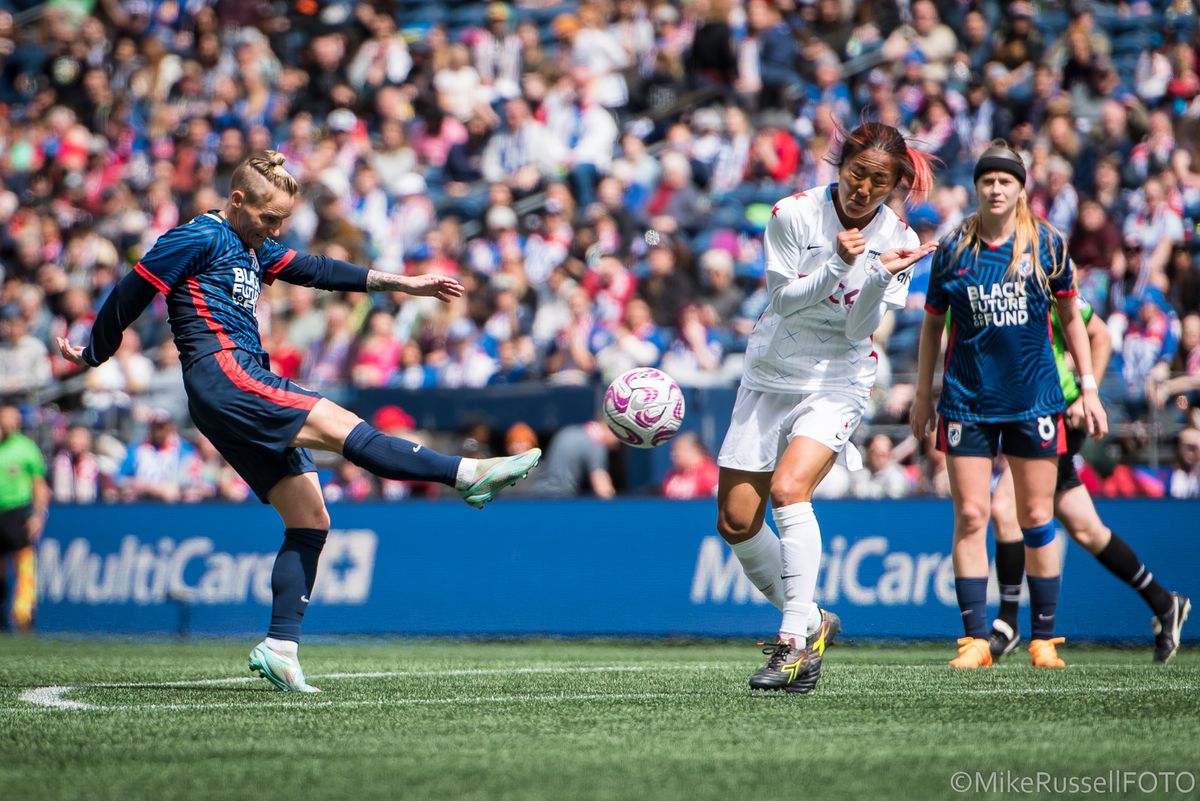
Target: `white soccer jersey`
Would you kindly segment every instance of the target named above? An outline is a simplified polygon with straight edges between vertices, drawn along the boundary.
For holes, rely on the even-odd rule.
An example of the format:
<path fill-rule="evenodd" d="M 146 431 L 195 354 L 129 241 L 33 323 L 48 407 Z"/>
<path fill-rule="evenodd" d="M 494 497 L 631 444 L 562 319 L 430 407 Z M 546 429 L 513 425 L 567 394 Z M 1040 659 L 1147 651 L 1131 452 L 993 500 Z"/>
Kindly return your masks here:
<path fill-rule="evenodd" d="M 879 263 L 879 254 L 894 248 L 917 248 L 919 237 L 885 205 L 862 231 L 866 241 L 866 251 L 848 268 L 836 254 L 837 234 L 844 230 L 834 207 L 831 185 L 814 188 L 780 200 L 775 206 L 765 234 L 766 268 L 772 301 L 755 326 L 749 338 L 741 385 L 764 392 L 802 393 L 822 390 L 867 395 L 874 384 L 877 363 L 870 337 L 873 331 L 863 331 L 852 340 L 846 329 L 851 309 L 869 281 L 875 284 L 866 296 L 879 298 L 885 306 L 898 310 L 905 305 L 912 268 L 890 277 Z M 804 276 L 820 276 L 829 289 L 808 301 L 788 301 L 779 291 Z"/>

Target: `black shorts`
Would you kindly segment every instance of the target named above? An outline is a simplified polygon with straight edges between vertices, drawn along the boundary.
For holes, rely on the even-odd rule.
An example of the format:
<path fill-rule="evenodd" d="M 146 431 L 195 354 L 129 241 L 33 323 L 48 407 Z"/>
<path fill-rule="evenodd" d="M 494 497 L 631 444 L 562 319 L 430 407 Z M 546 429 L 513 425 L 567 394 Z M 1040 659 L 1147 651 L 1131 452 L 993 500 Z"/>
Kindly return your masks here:
<path fill-rule="evenodd" d="M 939 417 L 937 437 L 937 448 L 949 455 L 995 457 L 999 451 L 1011 456 L 1027 458 L 1040 458 L 1062 454 L 1066 451 L 1065 428 L 1061 414 L 1053 414 L 1026 420 L 999 422 L 961 422 Z"/>
<path fill-rule="evenodd" d="M 306 421 L 309 413 L 322 396 L 270 372 L 267 359 L 241 350 L 226 350 L 198 358 L 183 371 L 183 378 L 193 422 L 265 504 L 270 490 L 282 479 L 290 475 L 316 471 L 310 451 L 291 447 L 290 443 Z"/>
<path fill-rule="evenodd" d="M 1059 456 L 1056 486 L 1056 493 L 1060 493 L 1083 485 L 1075 466 L 1074 458 L 1080 451 L 1082 445 L 1086 440 L 1087 435 L 1086 430 L 1071 428 L 1066 430 L 1066 451 Z"/>
<path fill-rule="evenodd" d="M 0 512 L 0 554 L 9 553 L 19 551 L 29 545 L 27 522 L 31 513 L 31 506 L 24 506 Z M 7 568 L 0 562 L 0 571 Z"/>

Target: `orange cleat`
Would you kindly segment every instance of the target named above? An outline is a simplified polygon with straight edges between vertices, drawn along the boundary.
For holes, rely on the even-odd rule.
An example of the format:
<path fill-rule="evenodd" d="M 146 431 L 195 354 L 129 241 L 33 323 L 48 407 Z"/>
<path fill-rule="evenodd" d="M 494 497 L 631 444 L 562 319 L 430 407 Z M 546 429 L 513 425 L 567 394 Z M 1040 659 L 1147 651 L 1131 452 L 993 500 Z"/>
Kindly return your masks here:
<path fill-rule="evenodd" d="M 1066 663 L 1057 655 L 1056 646 L 1065 642 L 1065 637 L 1058 637 L 1046 640 L 1035 639 L 1030 642 L 1029 649 L 1034 667 L 1051 668 L 1066 668 Z"/>
<path fill-rule="evenodd" d="M 965 637 L 957 640 L 958 648 L 958 656 L 948 662 L 950 667 L 962 669 L 975 669 L 993 665 L 988 639 Z"/>

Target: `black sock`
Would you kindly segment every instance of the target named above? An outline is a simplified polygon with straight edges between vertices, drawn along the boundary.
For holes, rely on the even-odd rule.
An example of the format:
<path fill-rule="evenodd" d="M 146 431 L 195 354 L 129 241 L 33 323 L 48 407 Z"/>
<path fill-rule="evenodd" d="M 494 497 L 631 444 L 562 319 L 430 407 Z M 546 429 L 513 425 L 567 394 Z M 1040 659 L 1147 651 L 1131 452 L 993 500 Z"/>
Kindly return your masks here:
<path fill-rule="evenodd" d="M 1038 577 L 1030 575 L 1027 578 L 1030 590 L 1031 628 L 1031 639 L 1049 639 L 1053 636 L 1056 614 L 1056 610 L 1061 584 L 1061 576 L 1047 577 Z"/>
<path fill-rule="evenodd" d="M 995 568 L 1000 594 L 1000 606 L 998 616 L 1016 631 L 1018 627 L 1018 610 L 1025 565 L 1025 547 L 1022 541 L 1015 542 L 996 542 Z"/>
<path fill-rule="evenodd" d="M 1126 542 L 1114 532 L 1108 544 L 1096 557 L 1107 569 L 1138 592 L 1151 608 L 1155 615 L 1160 616 L 1171 610 L 1172 598 L 1143 563 L 1138 558 Z"/>
<path fill-rule="evenodd" d="M 271 578 L 273 598 L 271 622 L 267 637 L 298 642 L 301 624 L 316 577 L 318 560 L 328 532 L 316 529 L 290 528 L 284 531 L 285 540 L 276 558 Z"/>
<path fill-rule="evenodd" d="M 986 606 L 987 578 L 965 578 L 955 576 L 955 589 L 966 636 L 974 638 L 986 638 L 988 634 Z"/>
<path fill-rule="evenodd" d="M 343 445 L 343 454 L 347 460 L 382 478 L 400 480 L 433 481 L 455 487 L 461 457 L 446 455 L 404 439 L 385 435 L 364 421 L 354 428 L 347 437 Z"/>

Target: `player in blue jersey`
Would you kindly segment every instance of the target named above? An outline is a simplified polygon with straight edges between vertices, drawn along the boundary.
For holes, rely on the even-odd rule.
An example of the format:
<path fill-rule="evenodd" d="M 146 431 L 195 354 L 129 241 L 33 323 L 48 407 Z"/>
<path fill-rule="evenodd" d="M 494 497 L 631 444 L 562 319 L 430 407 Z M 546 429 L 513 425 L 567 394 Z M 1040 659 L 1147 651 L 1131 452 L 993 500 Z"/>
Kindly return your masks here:
<path fill-rule="evenodd" d="M 1057 314 L 1052 311 L 1053 349 L 1066 404 L 1067 450 L 1059 459 L 1053 511 L 1071 538 L 1090 553 L 1115 576 L 1137 591 L 1153 612 L 1152 629 L 1155 635 L 1154 661 L 1166 664 L 1178 651 L 1182 628 L 1190 613 L 1191 601 L 1185 594 L 1167 591 L 1124 539 L 1104 524 L 1077 472 L 1074 460 L 1087 434 L 1082 428 L 1082 395 L 1078 381 L 1066 357 L 1066 345 Z M 999 477 L 991 501 L 992 525 L 996 542 L 996 572 L 1000 593 L 1000 608 L 989 638 L 993 662 L 1011 653 L 1020 642 L 1017 614 L 1024 568 L 1024 552 L 1020 526 L 1015 513 L 1012 472 L 1006 467 Z M 1080 299 L 1078 305 L 1085 324 L 1096 375 L 1104 375 L 1111 351 L 1111 339 L 1106 325 L 1085 300 Z"/>
<path fill-rule="evenodd" d="M 1051 343 L 1050 312 L 1056 306 L 1068 348 L 1082 376 L 1082 419 L 1088 432 L 1102 437 L 1108 425 L 1099 401 L 1085 326 L 1076 306 L 1073 270 L 1062 236 L 1044 220 L 1032 216 L 1025 190 L 1026 169 L 1022 160 L 1007 144 L 997 141 L 983 153 L 973 171 L 980 208 L 941 241 L 932 265 L 918 358 L 919 373 L 911 417 L 912 431 L 920 439 L 933 419 L 932 382 L 948 310 L 951 316 L 937 426 L 937 446 L 945 452 L 955 510 L 953 553 L 956 590 L 966 636 L 958 640 L 958 656 L 949 662 L 955 668 L 976 668 L 991 665 L 986 608 L 988 564 L 986 536 L 989 518 L 992 463 L 998 451 L 1005 453 L 1013 473 L 1017 515 L 1024 541 L 1030 590 L 1032 626 L 1030 651 L 1035 667 L 1065 667 L 1055 647 L 1064 640 L 1053 636 L 1062 564 L 1053 543 L 1053 499 L 1059 454 L 1066 449 L 1062 415 L 1065 405 Z"/>
<path fill-rule="evenodd" d="M 284 156 L 269 150 L 240 164 L 233 173 L 227 205 L 167 231 L 113 290 L 98 315 L 86 348 L 58 339 L 62 356 L 82 367 L 97 367 L 116 351 L 123 333 L 160 291 L 165 296 L 173 335 L 180 352 L 184 383 L 193 422 L 247 482 L 261 500 L 275 507 L 286 528 L 272 574 L 273 608 L 268 636 L 250 654 L 250 667 L 284 691 L 319 692 L 306 682 L 297 657 L 300 628 L 330 523 L 309 448 L 331 451 L 383 478 L 439 482 L 456 488 L 468 504 L 480 508 L 499 492 L 524 477 L 541 458 L 538 448 L 514 457 L 478 460 L 442 454 L 404 439 L 384 435 L 354 414 L 316 393 L 272 373 L 261 343 L 255 312 L 261 284 L 277 280 L 336 291 L 397 291 L 449 301 L 464 294 L 456 280 L 436 275 L 404 276 L 380 272 L 322 256 L 299 254 L 274 241 L 295 204 L 299 183 L 283 168 Z"/>

